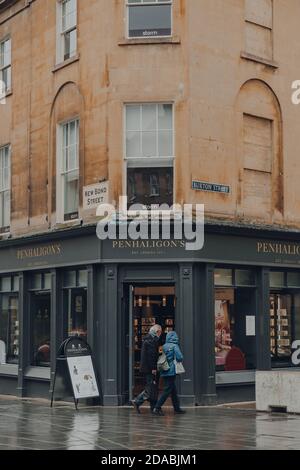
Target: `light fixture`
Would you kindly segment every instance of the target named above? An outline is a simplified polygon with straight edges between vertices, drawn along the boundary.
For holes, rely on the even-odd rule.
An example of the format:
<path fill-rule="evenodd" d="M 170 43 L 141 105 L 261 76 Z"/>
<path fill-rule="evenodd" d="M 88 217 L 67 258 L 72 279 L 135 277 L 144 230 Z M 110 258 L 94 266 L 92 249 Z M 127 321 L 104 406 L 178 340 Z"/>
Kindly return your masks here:
<path fill-rule="evenodd" d="M 167 300 L 166 296 L 163 296 L 162 305 L 164 307 L 168 306 L 167 305 Z"/>
<path fill-rule="evenodd" d="M 147 296 L 146 307 L 149 308 L 150 306 L 150 298 L 151 297 Z"/>
<path fill-rule="evenodd" d="M 143 299 L 141 295 L 139 298 L 138 304 L 140 308 L 141 307 L 143 306 Z"/>

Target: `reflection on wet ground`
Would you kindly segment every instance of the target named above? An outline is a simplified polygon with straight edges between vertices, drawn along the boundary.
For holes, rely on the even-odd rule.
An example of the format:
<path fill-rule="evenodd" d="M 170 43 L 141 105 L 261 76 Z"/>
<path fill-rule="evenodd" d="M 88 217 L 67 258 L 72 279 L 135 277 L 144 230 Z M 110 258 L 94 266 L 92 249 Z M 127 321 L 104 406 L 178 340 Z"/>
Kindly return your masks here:
<path fill-rule="evenodd" d="M 176 450 L 231 449 L 235 450 L 250 449 L 300 449 L 300 416 L 259 414 L 252 409 L 226 408 L 222 407 L 210 408 L 190 408 L 184 416 L 174 415 L 171 409 L 166 410 L 166 416 L 162 417 L 151 416 L 147 408 L 143 408 L 140 416 L 131 408 L 93 408 L 81 407 L 77 413 L 72 406 L 59 404 L 51 410 L 47 402 L 28 400 L 23 401 L 3 396 L 0 400 L 0 450 L 25 449 L 45 450 L 49 449 L 88 450 Z"/>

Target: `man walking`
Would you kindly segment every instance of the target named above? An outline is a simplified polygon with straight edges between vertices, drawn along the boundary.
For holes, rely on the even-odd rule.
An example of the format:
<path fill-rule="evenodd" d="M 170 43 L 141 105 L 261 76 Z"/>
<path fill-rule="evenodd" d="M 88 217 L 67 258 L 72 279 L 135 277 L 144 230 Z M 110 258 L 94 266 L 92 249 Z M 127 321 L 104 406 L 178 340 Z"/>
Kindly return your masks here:
<path fill-rule="evenodd" d="M 148 335 L 144 338 L 142 346 L 140 372 L 145 375 L 146 383 L 146 388 L 133 402 L 137 412 L 140 413 L 140 406 L 148 399 L 150 403 L 151 410 L 152 412 L 156 404 L 158 389 L 158 381 L 159 379 L 157 371 L 157 363 L 159 355 L 159 339 L 162 333 L 162 329 L 160 325 L 155 325 L 151 327 Z"/>

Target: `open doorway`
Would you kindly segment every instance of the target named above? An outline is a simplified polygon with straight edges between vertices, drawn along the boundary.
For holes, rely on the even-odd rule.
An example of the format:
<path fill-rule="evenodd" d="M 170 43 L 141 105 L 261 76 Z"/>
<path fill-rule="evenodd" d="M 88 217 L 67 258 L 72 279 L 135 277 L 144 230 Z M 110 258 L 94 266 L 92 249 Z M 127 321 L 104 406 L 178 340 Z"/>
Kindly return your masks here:
<path fill-rule="evenodd" d="M 175 286 L 132 286 L 132 293 L 130 323 L 129 327 L 131 331 L 130 335 L 132 343 L 132 347 L 130 352 L 129 365 L 130 382 L 129 393 L 129 398 L 132 399 L 140 393 L 145 385 L 143 376 L 140 372 L 141 351 L 143 339 L 149 332 L 151 326 L 158 324 L 162 326 L 163 332 L 160 341 L 161 345 L 164 344 L 167 333 L 175 329 L 175 313 L 176 307 Z"/>

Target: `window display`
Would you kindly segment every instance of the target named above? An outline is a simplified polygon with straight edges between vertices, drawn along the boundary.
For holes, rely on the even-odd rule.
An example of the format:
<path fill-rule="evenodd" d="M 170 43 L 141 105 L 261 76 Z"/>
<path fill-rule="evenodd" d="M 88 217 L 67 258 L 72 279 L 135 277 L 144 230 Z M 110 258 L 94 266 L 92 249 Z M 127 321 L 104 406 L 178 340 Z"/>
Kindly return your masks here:
<path fill-rule="evenodd" d="M 216 367 L 217 371 L 239 371 L 249 369 L 254 369 L 256 365 L 255 338 L 255 290 L 246 288 L 217 288 L 215 294 L 215 341 Z"/>
<path fill-rule="evenodd" d="M 32 343 L 33 353 L 32 365 L 43 367 L 50 367 L 50 326 L 51 304 L 51 298 L 49 293 L 42 294 L 40 293 L 33 293 L 32 300 L 31 314 L 32 328 Z"/>
<path fill-rule="evenodd" d="M 292 295 L 288 295 L 272 294 L 270 297 L 270 330 L 271 352 L 271 356 L 273 359 L 290 358 L 292 352 L 291 348 L 292 344 L 292 308 L 293 302 Z"/>
<path fill-rule="evenodd" d="M 7 363 L 17 363 L 19 354 L 19 331 L 18 308 L 18 297 L 7 294 L 1 295 L 0 304 L 0 339 L 4 344 L 6 360 Z"/>

